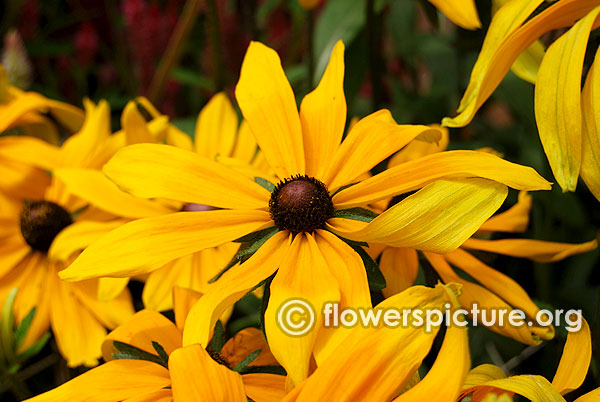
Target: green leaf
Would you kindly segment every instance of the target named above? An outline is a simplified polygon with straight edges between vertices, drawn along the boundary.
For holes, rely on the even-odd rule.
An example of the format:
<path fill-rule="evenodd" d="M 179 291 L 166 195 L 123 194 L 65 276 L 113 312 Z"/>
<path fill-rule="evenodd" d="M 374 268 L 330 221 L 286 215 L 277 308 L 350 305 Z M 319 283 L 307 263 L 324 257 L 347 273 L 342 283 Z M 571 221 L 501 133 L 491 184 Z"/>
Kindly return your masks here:
<path fill-rule="evenodd" d="M 266 189 L 270 192 L 272 192 L 274 191 L 276 186 L 268 180 L 261 177 L 256 177 L 255 176 L 254 181 Z"/>
<path fill-rule="evenodd" d="M 232 368 L 233 371 L 240 372 L 244 369 L 257 358 L 260 354 L 262 350 L 260 349 L 254 351 L 248 355 L 239 363 Z"/>
<path fill-rule="evenodd" d="M 194 70 L 186 69 L 181 67 L 177 67 L 172 70 L 171 77 L 176 81 L 182 84 L 207 90 L 212 92 L 214 86 L 212 81 L 209 77 L 199 74 Z"/>
<path fill-rule="evenodd" d="M 37 307 L 35 305 L 22 321 L 15 331 L 15 349 L 18 350 L 24 340 L 27 333 L 35 315 Z"/>
<path fill-rule="evenodd" d="M 213 332 L 213 336 L 207 348 L 217 353 L 220 353 L 225 343 L 225 331 L 222 322 L 218 320 L 215 325 L 215 327 Z"/>
<path fill-rule="evenodd" d="M 369 255 L 362 247 L 349 244 L 359 255 L 363 261 L 365 267 L 368 280 L 369 286 L 372 290 L 380 290 L 386 288 L 386 282 L 385 278 L 381 272 L 378 265 Z"/>
<path fill-rule="evenodd" d="M 154 355 L 132 345 L 127 344 L 119 341 L 113 341 L 113 345 L 120 352 L 112 355 L 114 359 L 129 359 L 150 361 L 158 364 L 168 369 L 168 367 L 158 355 Z"/>
<path fill-rule="evenodd" d="M 252 366 L 248 367 L 241 371 L 241 374 L 259 373 L 263 373 L 281 375 L 287 375 L 286 371 L 283 367 L 275 365 L 269 365 L 265 366 Z"/>
<path fill-rule="evenodd" d="M 50 333 L 46 332 L 37 342 L 28 348 L 22 353 L 18 356 L 20 360 L 24 360 L 29 358 L 39 353 L 43 348 L 46 344 L 47 342 L 50 338 Z"/>
<path fill-rule="evenodd" d="M 158 356 L 162 361 L 167 368 L 168 366 L 169 355 L 166 352 L 164 348 L 158 342 L 152 341 L 152 345 L 155 350 L 158 354 Z"/>
<path fill-rule="evenodd" d="M 342 218 L 360 221 L 365 222 L 370 222 L 379 215 L 365 208 L 356 207 L 348 209 L 340 210 L 336 210 L 333 215 L 333 217 L 338 218 Z"/>

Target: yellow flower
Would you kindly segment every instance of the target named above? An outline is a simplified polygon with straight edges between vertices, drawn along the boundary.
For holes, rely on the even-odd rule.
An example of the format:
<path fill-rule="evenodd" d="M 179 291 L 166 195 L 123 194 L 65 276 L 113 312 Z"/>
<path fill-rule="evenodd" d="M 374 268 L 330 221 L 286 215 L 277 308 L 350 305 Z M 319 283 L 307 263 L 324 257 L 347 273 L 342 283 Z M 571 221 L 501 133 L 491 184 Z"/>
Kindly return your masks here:
<path fill-rule="evenodd" d="M 447 254 L 437 254 L 426 251 L 422 253 L 444 282 L 453 282 L 462 284 L 462 293 L 459 300 L 463 306 L 469 309 L 475 302 L 482 309 L 505 309 L 509 311 L 514 308 L 522 310 L 532 322 L 540 310 L 533 302 L 522 287 L 514 280 L 484 263 L 471 254 L 468 250 L 476 250 L 490 252 L 542 262 L 555 262 L 573 255 L 594 250 L 599 245 L 596 239 L 580 244 L 574 244 L 522 239 L 487 240 L 476 237 L 470 237 L 459 248 Z M 384 296 L 389 297 L 413 285 L 417 277 L 419 266 L 417 250 L 409 248 L 384 247 L 373 245 L 370 252 L 373 259 L 381 255 L 380 268 L 386 280 L 387 287 L 383 290 Z M 476 234 L 491 234 L 495 232 L 514 233 L 524 232 L 529 222 L 529 214 L 531 206 L 531 196 L 522 191 L 516 205 L 504 212 L 491 217 L 481 226 Z M 430 144 L 419 141 L 414 141 L 391 158 L 389 166 L 393 167 L 417 158 L 443 151 L 448 143 L 448 130 L 444 128 L 442 139 L 439 144 Z M 551 339 L 554 335 L 554 327 L 528 326 L 517 327 L 493 325 L 490 329 L 528 344 L 539 344 L 542 339 Z M 471 282 L 458 276 L 452 266 L 457 267 L 475 279 L 478 283 Z M 393 198 L 387 205 L 393 205 Z"/>
<path fill-rule="evenodd" d="M 253 41 L 247 52 L 235 94 L 245 119 L 263 154 L 279 181 L 276 186 L 259 177 L 255 181 L 233 169 L 198 155 L 165 145 L 139 144 L 122 149 L 104 168 L 104 172 L 122 188 L 138 197 L 170 199 L 222 208 L 214 211 L 184 212 L 131 222 L 112 232 L 84 251 L 74 263 L 60 274 L 65 280 L 81 280 L 100 276 L 123 277 L 148 273 L 179 257 L 223 244 L 264 229 L 259 235 L 247 237 L 245 252 L 253 255 L 229 270 L 207 290 L 191 313 L 195 318 L 184 332 L 184 345 L 199 343 L 206 346 L 211 328 L 223 311 L 264 280 L 272 276 L 269 304 L 265 314 L 265 328 L 271 349 L 296 384 L 306 377 L 313 348 L 317 355 L 327 349 L 327 339 L 318 339 L 319 319 L 316 329 L 304 337 L 293 338 L 281 333 L 275 322 L 276 310 L 287 298 L 302 297 L 318 307 L 326 301 L 341 300 L 343 305 L 370 306 L 370 297 L 364 265 L 358 252 L 365 252 L 356 244 L 354 249 L 336 235 L 359 242 L 376 242 L 437 252 L 448 252 L 459 246 L 500 206 L 507 193 L 507 185 L 521 189 L 549 189 L 549 184 L 531 169 L 510 163 L 488 154 L 470 151 L 453 151 L 418 159 L 405 169 L 392 169 L 356 184 L 357 178 L 417 137 L 430 141 L 439 140 L 439 131 L 423 126 L 397 125 L 387 110 L 377 111 L 355 124 L 342 143 L 346 117 L 346 106 L 343 88 L 343 43 L 337 43 L 320 85 L 305 97 L 298 113 L 294 95 L 275 52 L 262 44 Z M 358 207 L 420 188 L 418 192 L 374 219 Z"/>
<path fill-rule="evenodd" d="M 247 351 L 261 350 L 259 356 L 248 366 L 276 364 L 260 331 L 254 328 L 245 329 L 226 342 L 221 352 L 208 352 L 198 344 L 182 347 L 182 328 L 192 299 L 199 297 L 192 292 L 177 288 L 175 292 L 175 309 L 177 326 L 160 314 L 149 310 L 142 310 L 107 336 L 103 345 L 103 353 L 106 363 L 79 376 L 55 389 L 28 400 L 32 402 L 65 400 L 74 401 L 86 401 L 90 400 L 109 401 L 139 400 L 150 401 L 247 401 L 248 397 L 257 402 L 280 400 L 284 395 L 285 376 L 262 373 L 239 374 L 228 367 L 234 367 L 247 356 Z M 155 356 L 155 361 L 131 359 L 117 356 L 120 351 L 113 342 L 121 342 Z M 161 346 L 166 353 L 168 362 L 162 361 L 153 342 Z M 247 349 L 238 347 L 241 341 Z"/>
<path fill-rule="evenodd" d="M 498 399 L 512 402 L 512 395 L 516 393 L 534 402 L 565 402 L 563 396 L 580 387 L 586 376 L 592 355 L 590 330 L 588 324 L 582 316 L 582 328 L 578 331 L 569 332 L 560 362 L 552 382 L 539 375 L 520 375 L 507 377 L 500 367 L 489 364 L 483 364 L 471 370 L 464 383 L 459 400 L 472 394 L 472 401 L 495 401 L 489 395 L 507 395 L 502 399 Z M 594 401 L 600 396 L 600 388 L 599 388 L 578 398 L 575 402 Z"/>
<path fill-rule="evenodd" d="M 535 113 L 540 139 L 556 180 L 564 191 L 574 191 L 580 175 L 592 193 L 600 200 L 600 134 L 597 129 L 600 116 L 600 103 L 597 92 L 600 64 L 597 56 L 589 71 L 583 90 L 581 88 L 585 55 L 590 33 L 600 12 L 600 2 L 593 0 L 560 0 L 526 22 L 528 18 L 543 1 L 518 0 L 509 2 L 500 8 L 494 16 L 478 59 L 473 69 L 470 82 L 458 108 L 459 115 L 454 118 L 444 118 L 443 124 L 454 128 L 468 125 L 476 112 L 494 91 L 513 64 L 522 56 L 517 67 L 519 75 L 535 83 Z M 569 27 L 569 30 L 552 43 L 544 55 L 542 45 L 535 41 L 549 31 Z M 538 70 L 538 62 L 542 60 Z"/>
<path fill-rule="evenodd" d="M 418 369 L 430 350 L 440 327 L 435 325 L 427 332 L 424 327 L 410 324 L 396 328 L 382 326 L 374 328 L 353 327 L 311 375 L 288 394 L 282 401 L 371 401 L 376 402 L 399 401 L 425 401 L 430 400 L 451 401 L 457 398 L 470 366 L 467 331 L 465 327 L 451 325 L 447 328 L 441 348 L 433 365 L 423 379 L 419 379 Z M 456 285 L 438 285 L 434 288 L 416 286 L 408 289 L 381 302 L 376 308 L 384 310 L 388 308 L 419 310 L 435 309 L 443 313 L 458 306 L 456 295 L 459 291 Z"/>

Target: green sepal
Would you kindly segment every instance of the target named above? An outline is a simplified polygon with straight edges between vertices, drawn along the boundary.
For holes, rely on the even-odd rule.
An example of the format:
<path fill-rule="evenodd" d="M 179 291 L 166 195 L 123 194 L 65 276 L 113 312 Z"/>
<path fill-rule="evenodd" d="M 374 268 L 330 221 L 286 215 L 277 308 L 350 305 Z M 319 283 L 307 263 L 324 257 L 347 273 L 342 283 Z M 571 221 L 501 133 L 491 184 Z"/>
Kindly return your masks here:
<path fill-rule="evenodd" d="M 365 208 L 356 207 L 352 208 L 340 210 L 336 210 L 333 215 L 334 218 L 343 218 L 348 219 L 365 222 L 369 223 L 379 215 Z"/>
<path fill-rule="evenodd" d="M 168 365 L 166 365 L 162 359 L 157 355 L 152 354 L 134 346 L 118 341 L 113 341 L 113 345 L 120 352 L 112 355 L 114 359 L 126 359 L 143 360 L 153 362 L 158 364 L 168 369 Z"/>
<path fill-rule="evenodd" d="M 280 375 L 287 375 L 286 371 L 283 367 L 275 365 L 267 365 L 265 366 L 250 366 L 241 371 L 240 374 L 261 373 L 273 374 Z"/>
<path fill-rule="evenodd" d="M 19 359 L 24 360 L 29 358 L 39 353 L 43 348 L 46 344 L 47 342 L 50 338 L 50 334 L 51 333 L 47 332 L 42 335 L 42 336 L 37 342 L 25 350 L 23 353 L 19 354 Z"/>
<path fill-rule="evenodd" d="M 24 340 L 32 322 L 34 318 L 37 308 L 35 305 L 21 322 L 17 328 L 14 334 L 15 338 L 15 348 L 17 351 L 22 344 Z"/>
<path fill-rule="evenodd" d="M 163 347 L 158 342 L 152 341 L 152 345 L 156 352 L 157 352 L 158 356 L 162 361 L 167 368 L 168 366 L 169 356 Z"/>
<path fill-rule="evenodd" d="M 275 190 L 276 186 L 271 182 L 261 177 L 255 177 L 254 180 L 256 183 L 260 185 L 264 188 L 270 192 L 272 192 Z"/>
<path fill-rule="evenodd" d="M 225 343 L 225 330 L 221 321 L 219 319 L 215 325 L 212 338 L 207 348 L 217 353 L 221 353 Z"/>
<path fill-rule="evenodd" d="M 243 370 L 259 356 L 262 350 L 258 349 L 249 354 L 239 363 L 232 368 L 233 371 L 240 372 Z"/>
<path fill-rule="evenodd" d="M 386 282 L 385 278 L 380 269 L 379 266 L 369 255 L 362 247 L 350 244 L 351 247 L 358 253 L 362 260 L 365 267 L 369 286 L 373 290 L 383 290 L 386 286 Z"/>

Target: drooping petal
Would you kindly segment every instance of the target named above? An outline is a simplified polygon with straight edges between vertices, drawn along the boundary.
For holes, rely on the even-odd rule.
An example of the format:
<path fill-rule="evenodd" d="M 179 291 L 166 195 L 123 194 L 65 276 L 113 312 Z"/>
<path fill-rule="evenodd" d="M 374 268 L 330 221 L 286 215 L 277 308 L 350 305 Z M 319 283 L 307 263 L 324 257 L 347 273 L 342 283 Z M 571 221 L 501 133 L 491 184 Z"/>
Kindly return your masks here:
<path fill-rule="evenodd" d="M 184 346 L 196 343 L 203 345 L 208 345 L 210 332 L 217 320 L 226 309 L 255 286 L 275 272 L 279 266 L 291 242 L 291 235 L 285 231 L 281 231 L 272 236 L 256 253 L 241 265 L 237 265 L 224 273 L 222 277 L 209 287 L 207 291 L 192 308 L 189 312 L 184 331 Z"/>
<path fill-rule="evenodd" d="M 592 354 L 592 348 L 590 330 L 589 326 L 586 320 L 580 316 L 581 324 L 581 328 L 577 331 L 569 332 L 560 362 L 554 377 L 552 381 L 552 385 L 560 394 L 564 395 L 580 387 L 586 377 L 591 360 Z"/>
<path fill-rule="evenodd" d="M 531 168 L 509 162 L 489 153 L 473 151 L 448 151 L 434 154 L 398 165 L 359 183 L 341 191 L 332 198 L 336 208 L 347 208 L 364 205 L 417 189 L 435 180 L 468 177 L 479 177 L 496 181 L 518 190 L 550 190 L 550 184 L 540 176 Z"/>
<path fill-rule="evenodd" d="M 389 159 L 388 168 L 389 168 L 408 161 L 417 159 L 424 156 L 440 152 L 445 151 L 449 143 L 449 131 L 448 129 L 437 124 L 433 124 L 429 126 L 436 129 L 441 133 L 440 141 L 433 142 L 418 138 L 408 144 Z"/>
<path fill-rule="evenodd" d="M 221 92 L 214 95 L 203 109 L 199 113 L 196 125 L 194 143 L 196 152 L 200 155 L 213 160 L 217 155 L 229 156 L 232 152 L 236 139 L 238 128 L 238 117 L 230 101 L 225 93 Z"/>
<path fill-rule="evenodd" d="M 440 140 L 442 134 L 437 130 L 427 126 L 415 125 L 398 125 L 393 118 L 388 110 L 380 110 L 360 120 L 351 130 L 335 154 L 323 179 L 331 191 L 350 183 L 362 174 L 368 171 L 377 164 L 403 147 L 418 136 L 432 142 Z"/>
<path fill-rule="evenodd" d="M 285 369 L 293 384 L 297 385 L 309 375 L 309 366 L 315 342 L 322 324 L 322 315 L 314 312 L 319 311 L 324 303 L 338 301 L 340 297 L 336 279 L 331 275 L 330 270 L 317 245 L 311 234 L 299 233 L 294 239 L 287 254 L 283 260 L 277 273 L 271 284 L 269 303 L 265 313 L 265 332 L 273 354 Z M 308 317 L 300 318 L 306 322 L 314 321 L 312 328 L 299 336 L 285 332 L 281 325 L 281 314 L 287 314 L 286 303 L 296 299 L 301 299 L 313 306 L 313 315 Z"/>
<path fill-rule="evenodd" d="M 525 239 L 481 240 L 483 239 L 470 238 L 463 245 L 464 248 L 477 250 L 488 251 L 494 253 L 507 255 L 522 258 L 528 258 L 540 262 L 553 262 L 558 261 L 573 255 L 591 251 L 598 247 L 598 242 L 596 239 L 582 243 L 564 243 Z"/>
<path fill-rule="evenodd" d="M 463 28 L 473 30 L 481 27 L 481 23 L 477 11 L 474 0 L 429 0 L 429 2 L 433 4 L 437 8 L 447 17 L 453 22 Z"/>
<path fill-rule="evenodd" d="M 582 94 L 583 113 L 583 130 L 581 176 L 589 189 L 600 202 L 600 93 L 598 89 L 600 86 L 600 48 L 596 54 L 594 62 L 588 73 Z"/>
<path fill-rule="evenodd" d="M 480 228 L 480 232 L 523 232 L 527 229 L 532 201 L 532 197 L 526 191 L 520 191 L 518 198 L 518 202 L 509 209 L 493 216 L 484 223 Z"/>
<path fill-rule="evenodd" d="M 268 213 L 263 211 L 225 210 L 198 212 L 182 212 L 155 217 L 140 219 L 121 226 L 104 236 L 89 247 L 66 269 L 59 274 L 62 279 L 73 281 L 99 277 L 128 277 L 150 272 L 177 258 L 203 249 L 220 245 L 262 228 L 269 222 Z"/>
<path fill-rule="evenodd" d="M 102 344 L 102 352 L 103 358 L 107 361 L 113 360 L 113 354 L 120 353 L 113 344 L 115 340 L 141 349 L 149 353 L 157 355 L 157 353 L 152 344 L 153 341 L 159 343 L 169 355 L 182 344 L 182 335 L 179 329 L 168 319 L 160 313 L 148 310 L 140 310 L 126 322 L 108 334 Z"/>
<path fill-rule="evenodd" d="M 300 111 L 304 148 L 304 153 L 306 160 L 306 174 L 313 177 L 321 178 L 330 163 L 341 142 L 346 121 L 347 110 L 343 84 L 344 78 L 344 45 L 342 41 L 338 41 L 332 51 L 328 66 L 317 88 L 305 96 L 301 104 Z"/>
<path fill-rule="evenodd" d="M 382 291 L 386 298 L 403 291 L 414 284 L 418 274 L 419 267 L 417 251 L 411 248 L 404 248 L 386 247 L 381 254 L 381 259 L 379 265 L 382 273 L 386 280 L 386 286 Z"/>
<path fill-rule="evenodd" d="M 104 167 L 105 174 L 121 188 L 136 196 L 146 198 L 165 198 L 190 203 L 204 204 L 222 208 L 244 208 L 253 209 L 266 208 L 270 194 L 267 190 L 239 173 L 216 162 L 199 156 L 195 153 L 160 144 L 138 144 L 121 149 Z"/>
<path fill-rule="evenodd" d="M 171 384 L 169 373 L 165 368 L 158 364 L 149 361 L 124 359 L 111 361 L 84 373 L 59 387 L 30 399 L 27 401 L 34 402 L 60 402 L 64 401 L 83 402 L 111 402 L 118 401 L 148 393 L 156 392 Z"/>
<path fill-rule="evenodd" d="M 575 402 L 595 402 L 599 400 L 600 398 L 600 388 L 596 388 L 596 389 L 583 395 L 575 400 Z"/>
<path fill-rule="evenodd" d="M 533 402 L 564 402 L 565 400 L 552 386 L 548 380 L 541 376 L 537 375 L 519 375 L 490 381 L 485 385 L 516 393 L 525 397 Z"/>
<path fill-rule="evenodd" d="M 284 73 L 279 57 L 276 52 L 261 43 L 252 41 L 249 46 L 241 68 L 240 78 L 235 90 L 236 98 L 244 116 L 259 146 L 271 166 L 280 178 L 285 178 L 297 174 L 305 174 L 305 160 L 302 135 L 302 129 L 293 91 Z"/>
<path fill-rule="evenodd" d="M 600 11 L 600 7 L 597 7 L 577 23 L 565 34 L 556 40 L 548 49 L 538 72 L 538 83 L 535 88 L 535 115 L 541 142 L 555 177 L 563 192 L 570 191 L 575 191 L 580 170 L 582 153 L 581 79 L 583 71 L 583 64 L 589 36 L 593 25 Z"/>
<path fill-rule="evenodd" d="M 212 359 L 202 346 L 196 344 L 174 350 L 169 359 L 169 371 L 172 382 L 172 389 L 174 400 L 182 402 L 209 401 L 220 401 L 243 402 L 247 401 L 241 376 L 236 372 L 231 370 Z"/>
<path fill-rule="evenodd" d="M 356 231 L 340 230 L 334 227 L 336 219 L 330 219 L 328 226 L 334 233 L 351 240 L 385 244 L 394 247 L 409 247 L 441 253 L 449 252 L 458 247 L 474 233 L 484 221 L 490 217 L 501 205 L 507 194 L 507 189 L 504 185 L 484 179 L 461 179 L 452 181 L 440 180 L 430 184 L 384 212 L 362 228 Z"/>

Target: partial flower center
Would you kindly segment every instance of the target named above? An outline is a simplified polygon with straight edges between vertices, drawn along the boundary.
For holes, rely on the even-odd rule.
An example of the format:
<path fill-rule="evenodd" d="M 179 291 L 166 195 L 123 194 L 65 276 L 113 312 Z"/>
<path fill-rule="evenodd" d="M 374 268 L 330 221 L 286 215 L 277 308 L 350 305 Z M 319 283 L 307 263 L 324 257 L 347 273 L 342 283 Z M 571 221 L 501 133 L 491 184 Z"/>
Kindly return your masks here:
<path fill-rule="evenodd" d="M 208 348 L 207 351 L 209 355 L 213 360 L 222 365 L 226 367 L 231 369 L 231 366 L 229 362 L 218 352 L 211 350 L 213 349 Z"/>
<path fill-rule="evenodd" d="M 277 226 L 282 230 L 288 230 L 295 233 L 302 232 L 310 232 L 320 228 L 324 228 L 327 220 L 333 215 L 334 209 L 333 203 L 326 186 L 321 182 L 311 177 L 304 175 L 297 175 L 279 182 L 272 194 L 269 204 L 271 216 Z"/>
<path fill-rule="evenodd" d="M 47 252 L 54 239 L 59 232 L 74 222 L 69 213 L 61 206 L 49 201 L 35 201 L 30 203 L 26 203 L 20 215 L 20 225 L 22 234 L 26 242 L 36 251 Z"/>

